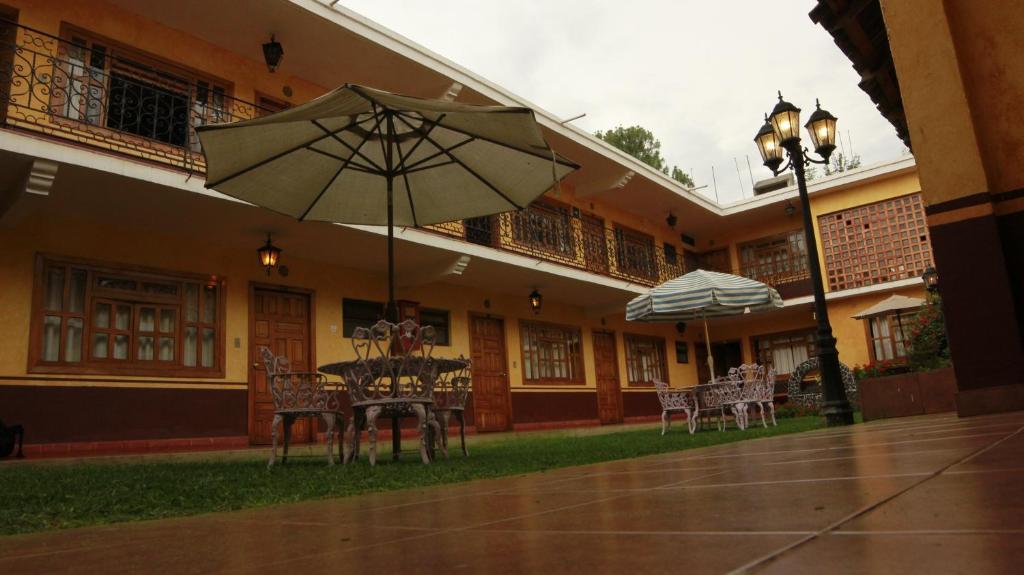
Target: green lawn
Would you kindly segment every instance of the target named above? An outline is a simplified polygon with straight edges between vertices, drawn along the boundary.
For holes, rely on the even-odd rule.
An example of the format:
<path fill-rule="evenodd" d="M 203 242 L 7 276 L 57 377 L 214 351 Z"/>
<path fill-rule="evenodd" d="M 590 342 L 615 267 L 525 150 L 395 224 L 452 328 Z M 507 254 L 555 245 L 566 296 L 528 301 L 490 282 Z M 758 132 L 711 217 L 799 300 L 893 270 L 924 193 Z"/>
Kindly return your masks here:
<path fill-rule="evenodd" d="M 387 452 L 372 469 L 364 457 L 354 465 L 327 468 L 320 449 L 315 450 L 316 456 L 292 457 L 286 465 L 267 470 L 264 450 L 239 456 L 213 453 L 199 455 L 109 459 L 98 461 L 53 461 L 0 463 L 0 485 L 4 486 L 0 503 L 0 535 L 206 513 L 314 499 L 336 497 L 544 471 L 562 467 L 636 457 L 820 428 L 824 425 L 820 416 L 779 420 L 778 427 L 766 429 L 753 425 L 747 431 L 704 431 L 692 436 L 685 432 L 685 422 L 678 422 L 665 438 L 656 429 L 648 428 L 590 435 L 560 432 L 530 434 L 472 442 L 470 457 L 464 459 L 455 444 L 451 458 L 426 467 L 419 462 L 417 453 L 407 453 L 399 463 L 392 463 Z M 415 443 L 406 441 L 409 450 Z"/>

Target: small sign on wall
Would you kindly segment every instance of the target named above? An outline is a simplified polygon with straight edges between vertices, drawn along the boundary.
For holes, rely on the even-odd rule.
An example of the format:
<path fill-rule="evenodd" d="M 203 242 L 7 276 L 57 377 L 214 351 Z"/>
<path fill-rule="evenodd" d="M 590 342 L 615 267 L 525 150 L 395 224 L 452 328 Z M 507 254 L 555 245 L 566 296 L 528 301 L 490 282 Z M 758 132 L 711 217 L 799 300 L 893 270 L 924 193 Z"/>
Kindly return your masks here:
<path fill-rule="evenodd" d="M 689 362 L 688 355 L 688 343 L 684 341 L 676 341 L 675 344 L 676 358 L 676 362 L 680 364 L 686 364 Z"/>

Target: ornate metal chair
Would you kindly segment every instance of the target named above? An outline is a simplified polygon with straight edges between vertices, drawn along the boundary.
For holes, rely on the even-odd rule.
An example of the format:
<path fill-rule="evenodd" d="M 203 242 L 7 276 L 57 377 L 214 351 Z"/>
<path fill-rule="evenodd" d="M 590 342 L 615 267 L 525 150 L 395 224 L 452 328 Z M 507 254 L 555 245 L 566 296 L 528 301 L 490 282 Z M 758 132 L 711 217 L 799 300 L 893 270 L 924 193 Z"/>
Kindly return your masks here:
<path fill-rule="evenodd" d="M 274 406 L 274 416 L 272 424 L 272 447 L 268 467 L 272 467 L 276 463 L 278 432 L 278 426 L 283 423 L 284 437 L 282 463 L 287 462 L 292 425 L 298 417 L 320 416 L 326 424 L 326 453 L 329 466 L 334 464 L 333 445 L 335 431 L 340 432 L 343 426 L 344 417 L 337 393 L 325 390 L 326 378 L 321 374 L 309 372 L 291 372 L 289 360 L 284 356 L 275 356 L 268 348 L 262 347 L 261 352 L 267 373 L 267 382 L 273 398 Z"/>
<path fill-rule="evenodd" d="M 725 414 L 725 409 L 729 408 L 738 426 L 742 426 L 742 418 L 737 407 L 740 399 L 740 389 L 735 380 L 728 377 L 720 377 L 707 384 L 697 385 L 696 390 L 701 415 L 708 417 L 717 413 L 716 426 L 719 431 L 724 431 L 726 427 Z"/>
<path fill-rule="evenodd" d="M 666 383 L 659 381 L 654 382 L 659 401 L 662 407 L 662 436 L 666 434 L 670 426 L 672 413 L 681 412 L 686 413 L 689 433 L 693 434 L 697 431 L 699 410 L 696 392 L 692 390 L 671 389 Z"/>
<path fill-rule="evenodd" d="M 421 460 L 428 465 L 430 461 L 426 429 L 431 426 L 440 436 L 438 421 L 428 421 L 428 410 L 433 402 L 433 385 L 437 375 L 438 364 L 431 357 L 435 339 L 434 327 L 421 327 L 409 319 L 397 325 L 382 320 L 370 328 L 355 328 L 351 340 L 358 359 L 346 365 L 342 372 L 354 413 L 348 427 L 349 438 L 346 442 L 345 464 L 357 458 L 360 448 L 360 436 L 363 428 L 367 428 L 369 439 L 369 459 L 371 466 L 376 464 L 377 419 L 382 416 L 394 418 L 415 415 L 418 421 Z"/>
<path fill-rule="evenodd" d="M 728 376 L 741 387 L 739 396 L 735 402 L 736 411 L 741 419 L 741 429 L 747 429 L 749 422 L 748 415 L 750 406 L 755 405 L 759 408 L 763 426 L 767 427 L 765 415 L 766 409 L 771 411 L 773 425 L 776 425 L 774 410 L 774 370 L 766 371 L 764 366 L 753 364 L 743 364 L 738 367 L 729 369 Z"/>
<path fill-rule="evenodd" d="M 434 401 L 430 411 L 429 418 L 438 423 L 440 434 L 439 441 L 441 450 L 444 456 L 448 458 L 448 435 L 450 418 L 454 415 L 460 426 L 459 434 L 463 456 L 468 456 L 465 440 L 465 407 L 470 389 L 469 361 L 461 357 L 458 361 L 464 363 L 463 367 L 450 371 L 440 369 L 434 386 L 433 397 Z"/>

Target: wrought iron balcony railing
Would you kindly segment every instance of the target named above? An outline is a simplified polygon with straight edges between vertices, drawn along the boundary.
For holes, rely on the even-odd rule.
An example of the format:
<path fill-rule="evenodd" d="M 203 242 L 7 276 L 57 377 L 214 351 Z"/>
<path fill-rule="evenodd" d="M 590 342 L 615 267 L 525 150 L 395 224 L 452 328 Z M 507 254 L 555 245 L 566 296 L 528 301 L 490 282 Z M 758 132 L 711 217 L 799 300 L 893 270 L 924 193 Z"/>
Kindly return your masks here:
<path fill-rule="evenodd" d="M 63 139 L 146 160 L 202 173 L 206 166 L 194 128 L 206 124 L 249 119 L 268 112 L 258 106 L 229 96 L 224 85 L 186 70 L 119 55 L 104 42 L 72 33 L 69 39 L 59 38 L 31 28 L 0 20 L 0 126 Z"/>
<path fill-rule="evenodd" d="M 537 258 L 591 272 L 650 286 L 683 274 L 682 257 L 659 247 L 651 236 L 617 226 L 608 227 L 602 219 L 571 211 L 568 206 L 554 207 L 545 202 L 538 202 L 523 211 L 429 226 L 430 230 L 477 244 Z"/>

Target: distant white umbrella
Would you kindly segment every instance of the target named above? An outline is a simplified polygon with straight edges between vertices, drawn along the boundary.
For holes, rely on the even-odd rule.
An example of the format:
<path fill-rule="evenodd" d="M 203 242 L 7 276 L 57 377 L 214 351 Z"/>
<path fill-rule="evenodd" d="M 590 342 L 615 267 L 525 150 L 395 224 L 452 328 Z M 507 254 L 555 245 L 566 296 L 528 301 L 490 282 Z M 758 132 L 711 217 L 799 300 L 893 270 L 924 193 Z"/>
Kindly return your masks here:
<path fill-rule="evenodd" d="M 522 209 L 579 166 L 558 156 L 549 147 L 531 109 L 519 107 L 479 106 L 399 95 L 362 86 L 348 84 L 303 105 L 268 116 L 235 123 L 203 126 L 197 129 L 207 161 L 207 187 L 297 219 L 388 226 L 389 310 L 394 310 L 393 227 L 427 225 Z"/>
<path fill-rule="evenodd" d="M 707 322 L 708 317 L 727 316 L 774 309 L 784 306 L 782 299 L 776 290 L 761 282 L 744 277 L 699 269 L 663 283 L 627 303 L 626 319 L 630 321 L 649 322 L 675 322 L 703 319 L 709 366 L 713 379 L 714 375 L 714 365 Z"/>

